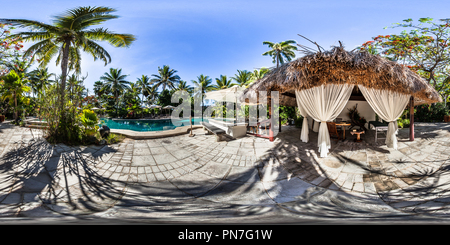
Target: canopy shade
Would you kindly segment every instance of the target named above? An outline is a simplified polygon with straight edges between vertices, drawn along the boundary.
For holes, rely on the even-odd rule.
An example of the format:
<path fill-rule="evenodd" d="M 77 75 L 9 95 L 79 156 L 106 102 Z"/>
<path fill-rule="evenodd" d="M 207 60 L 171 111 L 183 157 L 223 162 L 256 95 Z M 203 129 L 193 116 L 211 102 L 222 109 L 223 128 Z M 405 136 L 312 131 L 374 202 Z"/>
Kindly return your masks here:
<path fill-rule="evenodd" d="M 246 101 L 250 98 L 255 99 L 258 95 L 258 91 L 266 91 L 270 97 L 270 91 L 279 91 L 281 95 L 279 104 L 289 106 L 296 106 L 295 91 L 300 90 L 307 89 L 326 84 L 345 84 L 362 85 L 367 88 L 393 91 L 414 96 L 414 105 L 442 102 L 442 99 L 437 91 L 416 73 L 405 66 L 386 59 L 378 55 L 374 55 L 357 50 L 350 52 L 341 47 L 334 47 L 329 51 L 319 52 L 307 55 L 283 65 L 278 68 L 274 68 L 265 76 L 248 87 L 240 98 L 242 102 Z"/>
<path fill-rule="evenodd" d="M 176 107 L 169 105 L 165 106 L 164 105 L 163 109 L 172 109 L 176 108 Z"/>
<path fill-rule="evenodd" d="M 161 106 L 157 105 L 152 105 L 147 108 L 149 108 L 153 109 L 154 108 L 161 108 Z"/>
<path fill-rule="evenodd" d="M 218 90 L 207 92 L 204 99 L 219 101 L 226 102 L 237 102 L 236 100 L 239 92 L 243 92 L 244 88 L 241 88 L 238 84 L 234 86 L 229 88 Z"/>

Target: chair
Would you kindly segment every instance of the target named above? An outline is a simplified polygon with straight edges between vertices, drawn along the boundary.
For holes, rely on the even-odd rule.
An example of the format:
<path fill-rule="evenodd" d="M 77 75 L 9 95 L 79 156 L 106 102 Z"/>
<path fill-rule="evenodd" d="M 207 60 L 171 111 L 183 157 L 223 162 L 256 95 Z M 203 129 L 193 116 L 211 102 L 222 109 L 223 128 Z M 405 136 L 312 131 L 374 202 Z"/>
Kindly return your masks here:
<path fill-rule="evenodd" d="M 338 141 L 342 139 L 340 135 L 341 130 L 338 130 L 336 126 L 336 123 L 334 122 L 327 122 L 327 126 L 330 136 L 331 137 L 335 137 L 336 139 L 336 136 Z"/>

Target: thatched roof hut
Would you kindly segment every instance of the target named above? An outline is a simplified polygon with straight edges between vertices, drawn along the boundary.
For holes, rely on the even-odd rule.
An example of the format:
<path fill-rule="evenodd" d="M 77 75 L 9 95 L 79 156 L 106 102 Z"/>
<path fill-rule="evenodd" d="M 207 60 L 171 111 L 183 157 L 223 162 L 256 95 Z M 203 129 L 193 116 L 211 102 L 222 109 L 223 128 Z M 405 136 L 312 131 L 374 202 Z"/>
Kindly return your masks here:
<path fill-rule="evenodd" d="M 240 99 L 243 102 L 247 98 L 257 98 L 257 91 L 267 91 L 267 95 L 270 95 L 270 91 L 280 91 L 280 104 L 288 106 L 296 106 L 295 94 L 295 90 L 299 90 L 306 89 L 330 83 L 337 84 L 347 83 L 356 85 L 360 84 L 368 88 L 389 90 L 414 96 L 415 105 L 443 102 L 438 92 L 416 73 L 408 68 L 402 65 L 379 56 L 357 50 L 351 51 L 347 51 L 341 46 L 335 47 L 328 51 L 318 52 L 309 54 L 271 70 L 266 76 L 250 85 L 244 92 Z"/>

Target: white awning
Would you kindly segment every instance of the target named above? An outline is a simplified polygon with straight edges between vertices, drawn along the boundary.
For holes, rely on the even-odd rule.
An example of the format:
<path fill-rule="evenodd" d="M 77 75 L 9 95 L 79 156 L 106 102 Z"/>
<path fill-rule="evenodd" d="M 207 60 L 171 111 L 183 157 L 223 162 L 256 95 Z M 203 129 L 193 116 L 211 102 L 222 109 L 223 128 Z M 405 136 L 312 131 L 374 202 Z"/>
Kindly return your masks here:
<path fill-rule="evenodd" d="M 236 85 L 230 88 L 213 91 L 207 92 L 205 96 L 205 99 L 218 101 L 227 102 L 232 102 L 236 103 L 237 101 L 237 96 L 245 89 L 239 86 L 240 85 Z"/>

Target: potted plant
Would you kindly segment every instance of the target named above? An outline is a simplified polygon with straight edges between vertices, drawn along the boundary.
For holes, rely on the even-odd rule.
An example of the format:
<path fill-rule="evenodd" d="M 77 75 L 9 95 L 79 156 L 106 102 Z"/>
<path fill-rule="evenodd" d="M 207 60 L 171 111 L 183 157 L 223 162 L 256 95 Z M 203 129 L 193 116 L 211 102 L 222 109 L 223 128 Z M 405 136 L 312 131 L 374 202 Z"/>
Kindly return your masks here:
<path fill-rule="evenodd" d="M 445 110 L 444 121 L 445 122 L 450 122 L 450 114 L 449 110 Z"/>

